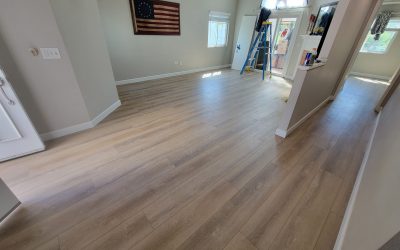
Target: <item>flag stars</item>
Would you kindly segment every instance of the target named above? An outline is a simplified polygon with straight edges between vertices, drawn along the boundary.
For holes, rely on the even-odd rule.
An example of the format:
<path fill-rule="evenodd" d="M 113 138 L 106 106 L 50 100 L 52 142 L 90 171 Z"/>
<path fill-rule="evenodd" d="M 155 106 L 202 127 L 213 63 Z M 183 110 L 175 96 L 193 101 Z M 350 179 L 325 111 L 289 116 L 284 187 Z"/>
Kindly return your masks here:
<path fill-rule="evenodd" d="M 142 18 L 148 19 L 153 18 L 152 8 L 151 4 L 145 1 L 140 1 L 137 9 L 138 11 L 138 15 Z"/>

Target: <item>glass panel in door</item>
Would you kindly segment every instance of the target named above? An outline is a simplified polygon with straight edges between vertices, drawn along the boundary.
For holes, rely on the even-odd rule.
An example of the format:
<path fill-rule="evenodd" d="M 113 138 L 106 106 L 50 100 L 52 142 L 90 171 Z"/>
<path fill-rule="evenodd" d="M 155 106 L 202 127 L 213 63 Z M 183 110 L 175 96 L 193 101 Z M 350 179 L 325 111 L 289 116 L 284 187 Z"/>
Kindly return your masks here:
<path fill-rule="evenodd" d="M 273 45 L 272 68 L 273 73 L 283 75 L 285 65 L 287 65 L 286 60 L 289 60 L 288 50 L 291 42 L 294 38 L 292 35 L 294 31 L 297 19 L 298 18 L 281 18 L 277 27 L 276 31 L 275 42 Z"/>

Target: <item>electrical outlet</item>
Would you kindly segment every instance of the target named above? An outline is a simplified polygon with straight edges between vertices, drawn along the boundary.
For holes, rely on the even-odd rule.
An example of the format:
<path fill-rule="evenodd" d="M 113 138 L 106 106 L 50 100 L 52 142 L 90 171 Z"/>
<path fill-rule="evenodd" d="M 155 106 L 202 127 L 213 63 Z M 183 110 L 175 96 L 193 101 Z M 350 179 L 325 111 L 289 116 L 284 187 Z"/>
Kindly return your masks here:
<path fill-rule="evenodd" d="M 43 60 L 44 59 L 61 59 L 61 56 L 58 48 L 40 48 L 40 52 L 41 52 Z"/>

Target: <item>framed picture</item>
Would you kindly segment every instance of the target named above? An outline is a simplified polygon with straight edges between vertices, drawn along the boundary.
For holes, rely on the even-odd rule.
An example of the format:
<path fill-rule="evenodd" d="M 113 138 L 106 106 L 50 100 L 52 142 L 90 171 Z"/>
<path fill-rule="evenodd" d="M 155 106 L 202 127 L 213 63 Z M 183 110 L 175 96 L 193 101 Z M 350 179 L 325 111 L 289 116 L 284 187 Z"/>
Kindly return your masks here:
<path fill-rule="evenodd" d="M 330 23 L 332 19 L 336 9 L 338 2 L 334 2 L 332 3 L 321 5 L 321 6 L 317 15 L 311 35 L 322 35 L 329 29 Z"/>
<path fill-rule="evenodd" d="M 331 22 L 335 13 L 338 2 L 332 2 L 332 3 L 321 5 L 318 14 L 316 18 L 316 23 L 315 21 L 314 26 L 310 35 L 318 35 L 322 36 L 319 45 L 317 49 L 317 57 L 318 57 L 320 53 L 326 38 Z"/>
<path fill-rule="evenodd" d="M 180 4 L 178 3 L 165 1 L 153 0 L 129 0 L 134 30 L 134 34 L 139 35 L 180 35 Z"/>

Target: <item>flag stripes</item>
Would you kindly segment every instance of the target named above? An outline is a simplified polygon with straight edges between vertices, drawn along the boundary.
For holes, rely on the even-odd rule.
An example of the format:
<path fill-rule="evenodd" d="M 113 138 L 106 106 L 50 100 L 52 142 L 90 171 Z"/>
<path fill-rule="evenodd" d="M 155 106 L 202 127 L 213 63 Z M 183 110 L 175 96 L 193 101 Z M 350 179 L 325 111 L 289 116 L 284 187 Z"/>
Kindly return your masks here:
<path fill-rule="evenodd" d="M 152 35 L 180 35 L 180 4 L 171 2 L 155 0 L 156 1 L 143 0 L 130 0 L 135 34 Z M 141 15 L 143 12 L 148 13 L 152 13 L 151 18 L 148 16 Z M 139 4 L 141 7 L 146 6 L 146 9 L 137 10 Z M 145 5 L 141 2 L 146 1 Z"/>

